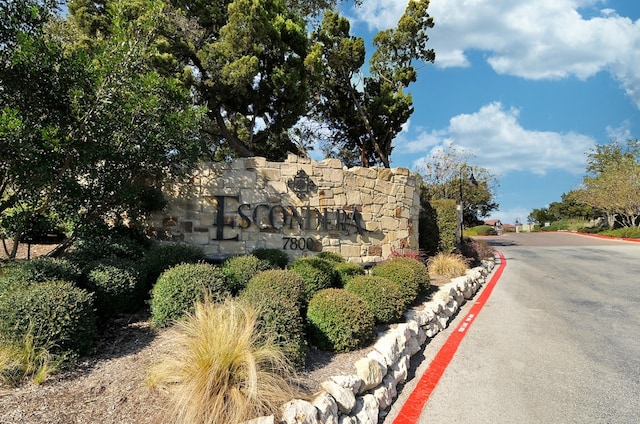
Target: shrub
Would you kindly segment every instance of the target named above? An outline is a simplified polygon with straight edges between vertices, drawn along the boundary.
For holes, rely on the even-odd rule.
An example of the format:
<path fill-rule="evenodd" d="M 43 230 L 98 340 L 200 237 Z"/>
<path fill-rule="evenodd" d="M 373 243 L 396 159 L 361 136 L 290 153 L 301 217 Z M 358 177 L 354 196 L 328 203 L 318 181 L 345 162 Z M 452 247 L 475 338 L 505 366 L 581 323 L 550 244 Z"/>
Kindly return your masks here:
<path fill-rule="evenodd" d="M 383 324 L 396 322 L 401 318 L 404 311 L 404 302 L 397 284 L 386 278 L 366 275 L 353 277 L 345 286 L 345 290 L 355 294 L 365 301 L 369 306 L 377 323 Z"/>
<path fill-rule="evenodd" d="M 289 262 L 289 257 L 286 252 L 278 249 L 262 248 L 258 248 L 252 251 L 252 255 L 267 261 L 274 266 L 273 267 L 282 269 L 286 268 Z"/>
<path fill-rule="evenodd" d="M 258 313 L 245 303 L 229 300 L 221 304 L 206 302 L 196 304 L 194 312 L 177 324 L 175 333 L 169 341 L 167 353 L 153 366 L 149 382 L 153 386 L 167 387 L 172 396 L 171 413 L 173 422 L 232 424 L 244 422 L 257 417 L 274 414 L 285 402 L 305 396 L 290 384 L 294 373 L 278 347 L 258 329 Z"/>
<path fill-rule="evenodd" d="M 143 260 L 143 270 L 146 275 L 147 287 L 151 288 L 155 283 L 162 272 L 176 265 L 184 263 L 197 263 L 204 260 L 204 252 L 197 246 L 185 244 L 173 243 L 169 244 L 157 244 L 150 248 L 145 254 Z"/>
<path fill-rule="evenodd" d="M 335 271 L 331 263 L 321 259 L 313 260 L 310 258 L 298 258 L 290 264 L 288 269 L 296 273 L 301 276 L 304 282 L 304 292 L 305 304 L 309 301 L 314 294 L 320 290 L 333 287 L 337 279 Z"/>
<path fill-rule="evenodd" d="M 333 252 L 324 251 L 319 253 L 315 256 L 315 257 L 337 263 L 346 263 L 346 259 L 344 257 L 337 253 Z"/>
<path fill-rule="evenodd" d="M 334 268 L 338 276 L 338 280 L 340 281 L 339 287 L 344 287 L 345 284 L 352 278 L 359 275 L 365 275 L 365 269 L 361 266 L 357 264 L 346 262 L 336 264 Z"/>
<path fill-rule="evenodd" d="M 257 274 L 249 280 L 247 286 L 241 293 L 242 295 L 249 296 L 256 298 L 261 294 L 269 295 L 273 297 L 286 298 L 293 302 L 301 309 L 305 303 L 304 298 L 304 281 L 300 275 L 290 270 L 267 270 Z"/>
<path fill-rule="evenodd" d="M 81 272 L 79 267 L 73 263 L 65 259 L 58 259 L 46 257 L 39 257 L 22 263 L 18 265 L 8 268 L 0 281 L 0 293 L 14 284 L 21 284 L 21 285 L 54 280 L 68 281 L 76 283 L 80 280 Z"/>
<path fill-rule="evenodd" d="M 607 236 L 623 238 L 640 238 L 640 228 L 634 227 L 627 227 L 625 228 L 621 228 L 613 230 L 608 230 L 603 232 L 602 234 Z"/>
<path fill-rule="evenodd" d="M 289 361 L 296 367 L 302 367 L 306 361 L 307 346 L 304 329 L 304 320 L 301 312 L 302 308 L 303 281 L 301 277 L 292 271 L 284 270 L 270 270 L 258 274 L 251 279 L 245 289 L 240 294 L 240 299 L 255 307 L 258 312 L 259 320 L 259 328 L 266 333 L 273 336 L 277 345 L 281 348 Z"/>
<path fill-rule="evenodd" d="M 221 268 L 205 263 L 196 264 L 180 264 L 163 272 L 152 289 L 150 305 L 151 313 L 151 322 L 156 327 L 164 327 L 177 320 L 187 313 L 193 311 L 194 303 L 210 296 L 214 301 L 219 301 L 231 295 L 231 290 L 226 284 Z"/>
<path fill-rule="evenodd" d="M 95 304 L 99 315 L 103 317 L 108 317 L 114 314 L 134 312 L 143 306 L 145 293 L 143 287 L 143 283 L 135 271 L 132 264 L 124 262 L 119 264 L 115 261 L 106 261 L 108 262 L 94 264 L 87 273 L 86 278 L 86 289 L 95 294 Z"/>
<path fill-rule="evenodd" d="M 230 258 L 223 263 L 222 270 L 231 289 L 236 293 L 243 289 L 251 278 L 258 273 L 273 267 L 268 261 L 260 259 L 252 255 L 243 255 Z"/>
<path fill-rule="evenodd" d="M 493 226 L 487 225 L 479 225 L 481 226 L 476 226 L 472 228 L 473 233 L 478 234 L 476 235 L 482 236 L 497 235 L 497 231 Z"/>
<path fill-rule="evenodd" d="M 423 207 L 420 212 L 419 223 L 420 232 L 419 235 L 419 244 L 420 250 L 426 252 L 427 255 L 433 255 L 439 252 L 453 252 L 456 247 L 457 241 L 456 237 L 458 222 L 456 207 L 456 202 L 450 199 L 429 201 L 425 190 L 421 190 L 421 203 Z"/>
<path fill-rule="evenodd" d="M 373 314 L 366 302 L 356 295 L 343 289 L 329 288 L 317 292 L 310 301 L 307 313 L 307 321 L 311 343 L 322 349 L 337 352 L 347 352 L 364 346 L 374 339 L 374 327 L 375 319 Z"/>
<path fill-rule="evenodd" d="M 429 276 L 427 267 L 421 262 L 414 259 L 403 257 L 396 257 L 375 266 L 371 271 L 372 275 L 383 277 L 387 278 L 397 283 L 401 292 L 405 307 L 410 305 L 414 301 L 421 290 L 424 291 L 429 287 Z"/>
<path fill-rule="evenodd" d="M 480 264 L 481 260 L 493 258 L 495 255 L 495 250 L 484 240 L 480 240 L 468 238 L 465 238 L 462 244 L 461 248 L 461 252 L 464 257 L 468 258 L 470 266 L 477 266 Z"/>
<path fill-rule="evenodd" d="M 74 286 L 71 282 L 57 281 L 48 281 L 26 286 L 17 286 L 0 296 L 0 338 L 14 342 L 20 342 L 33 328 L 33 344 L 36 349 L 43 348 L 50 349 L 52 353 L 67 354 L 87 354 L 93 345 L 97 332 L 92 295 L 85 290 Z"/>
<path fill-rule="evenodd" d="M 110 227 L 103 223 L 91 224 L 78 229 L 72 251 L 67 255 L 69 259 L 78 264 L 81 268 L 94 261 L 112 257 L 124 259 L 131 259 L 135 260 L 143 257 L 145 251 L 149 245 L 149 241 L 139 232 L 134 229 L 123 226 Z"/>
<path fill-rule="evenodd" d="M 460 254 L 446 253 L 440 253 L 429 259 L 428 266 L 428 270 L 436 275 L 453 278 L 465 275 L 468 268 L 467 261 Z"/>

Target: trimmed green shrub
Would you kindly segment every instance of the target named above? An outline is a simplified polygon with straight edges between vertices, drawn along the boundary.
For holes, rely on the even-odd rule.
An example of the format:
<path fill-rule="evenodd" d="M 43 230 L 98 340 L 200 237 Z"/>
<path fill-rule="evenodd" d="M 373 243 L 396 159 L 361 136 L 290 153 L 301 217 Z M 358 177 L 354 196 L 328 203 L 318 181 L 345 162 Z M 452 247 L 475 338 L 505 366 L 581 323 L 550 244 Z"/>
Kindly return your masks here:
<path fill-rule="evenodd" d="M 45 257 L 39 257 L 8 268 L 2 278 L 0 278 L 0 293 L 14 284 L 18 284 L 22 285 L 54 280 L 69 281 L 73 283 L 79 282 L 81 274 L 80 268 L 76 265 L 68 260 Z"/>
<path fill-rule="evenodd" d="M 279 270 L 267 270 L 259 273 L 250 279 L 246 287 L 241 293 L 241 295 L 255 298 L 260 294 L 268 293 L 269 296 L 289 299 L 301 310 L 305 304 L 304 289 L 304 281 L 300 275 L 290 270 Z"/>
<path fill-rule="evenodd" d="M 303 281 L 301 277 L 292 271 L 284 270 L 270 270 L 259 273 L 249 281 L 246 288 L 240 293 L 239 298 L 254 307 L 258 311 L 260 328 L 264 329 L 265 333 L 274 337 L 275 342 L 282 350 L 287 358 L 295 367 L 299 368 L 303 366 L 305 362 L 308 348 L 305 335 L 303 317 L 301 313 Z"/>
<path fill-rule="evenodd" d="M 257 248 L 252 251 L 252 255 L 269 262 L 276 268 L 282 269 L 286 268 L 288 264 L 290 259 L 286 252 L 278 249 L 264 248 Z"/>
<path fill-rule="evenodd" d="M 179 319 L 187 313 L 193 312 L 193 306 L 196 301 L 203 301 L 206 296 L 217 302 L 231 295 L 231 289 L 227 286 L 222 270 L 218 267 L 204 263 L 195 264 L 181 264 L 167 270 L 161 274 L 152 290 L 150 303 L 152 324 L 156 327 L 164 327 Z"/>
<path fill-rule="evenodd" d="M 396 257 L 372 267 L 371 274 L 373 275 L 387 278 L 397 283 L 400 289 L 405 307 L 413 303 L 419 293 L 427 289 L 430 281 L 427 267 L 421 261 L 406 257 Z"/>
<path fill-rule="evenodd" d="M 472 228 L 473 232 L 478 235 L 481 236 L 497 235 L 497 231 L 493 226 L 487 225 L 479 225 L 481 226 L 476 226 Z"/>
<path fill-rule="evenodd" d="M 98 315 L 102 317 L 109 317 L 114 314 L 123 313 L 133 313 L 144 305 L 144 294 L 143 283 L 133 269 L 131 264 L 123 263 L 117 266 L 112 260 L 112 263 L 101 263 L 95 264 L 87 273 L 86 278 L 86 286 L 87 290 L 94 293 L 95 297 L 95 303 Z"/>
<path fill-rule="evenodd" d="M 184 263 L 196 263 L 204 261 L 204 252 L 198 246 L 186 244 L 174 243 L 164 243 L 162 244 L 157 244 L 150 248 L 145 254 L 143 260 L 143 271 L 146 275 L 147 286 L 151 288 L 162 273 L 164 271 L 176 265 Z"/>
<path fill-rule="evenodd" d="M 268 261 L 260 259 L 252 255 L 242 255 L 227 259 L 222 265 L 222 270 L 231 289 L 236 293 L 243 289 L 251 278 L 258 273 L 271 268 L 272 266 Z"/>
<path fill-rule="evenodd" d="M 386 278 L 367 275 L 360 275 L 352 278 L 345 286 L 345 290 L 355 294 L 365 301 L 369 306 L 375 318 L 376 323 L 383 324 L 396 322 L 401 318 L 404 311 L 404 302 L 400 291 L 396 283 Z"/>
<path fill-rule="evenodd" d="M 375 318 L 367 303 L 358 296 L 343 289 L 329 288 L 317 292 L 309 303 L 307 314 L 307 321 L 311 343 L 321 349 L 336 352 L 347 352 L 363 347 L 373 340 Z"/>
<path fill-rule="evenodd" d="M 438 252 L 445 252 L 449 253 L 455 251 L 457 241 L 456 237 L 458 222 L 456 207 L 456 202 L 450 199 L 430 201 L 424 197 L 426 192 L 421 194 L 421 200 L 422 206 L 419 219 L 419 248 L 429 256 L 436 254 Z"/>
<path fill-rule="evenodd" d="M 346 259 L 344 257 L 337 253 L 333 252 L 324 251 L 319 253 L 315 256 L 315 257 L 337 263 L 346 263 Z"/>
<path fill-rule="evenodd" d="M 23 286 L 16 286 L 0 296 L 0 339 L 5 338 L 13 342 L 24 340 L 25 335 L 32 331 L 34 347 L 49 349 L 52 353 L 68 355 L 85 354 L 89 352 L 97 335 L 96 323 L 92 295 L 85 290 L 77 287 L 72 282 L 58 281 L 47 281 L 42 283 Z"/>
<path fill-rule="evenodd" d="M 324 289 L 334 287 L 337 279 L 337 275 L 331 263 L 322 259 L 298 258 L 289 265 L 288 269 L 300 275 L 304 281 L 304 296 L 306 304 L 317 291 Z"/>
<path fill-rule="evenodd" d="M 613 237 L 628 238 L 640 238 L 640 228 L 634 227 L 625 227 L 627 228 L 622 228 L 611 230 L 609 230 L 602 232 L 602 235 Z"/>
<path fill-rule="evenodd" d="M 340 282 L 339 287 L 344 287 L 347 282 L 353 277 L 361 275 L 365 275 L 365 269 L 361 266 L 357 264 L 346 262 L 336 264 L 334 268 L 337 273 Z"/>

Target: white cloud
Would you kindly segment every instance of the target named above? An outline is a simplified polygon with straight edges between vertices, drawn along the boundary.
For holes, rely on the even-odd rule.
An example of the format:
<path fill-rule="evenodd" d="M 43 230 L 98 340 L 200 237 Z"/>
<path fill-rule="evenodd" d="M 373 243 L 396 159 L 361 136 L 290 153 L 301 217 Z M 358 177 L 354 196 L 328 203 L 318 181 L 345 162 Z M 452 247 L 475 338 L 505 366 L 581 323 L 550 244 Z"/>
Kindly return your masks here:
<path fill-rule="evenodd" d="M 399 143 L 397 148 L 400 153 L 424 153 L 426 157 L 434 149 L 452 142 L 454 146 L 472 152 L 474 156 L 473 164 L 486 168 L 497 175 L 504 175 L 512 171 L 522 171 L 542 175 L 552 170 L 564 170 L 578 175 L 585 171 L 585 152 L 595 144 L 594 140 L 587 136 L 571 132 L 567 133 L 529 130 L 522 127 L 518 120 L 520 111 L 514 108 L 505 109 L 501 103 L 495 102 L 484 106 L 474 113 L 458 115 L 450 119 L 448 128 L 430 133 L 423 133 L 411 141 L 405 140 Z M 412 164 L 414 169 L 423 159 L 419 159 Z"/>
<path fill-rule="evenodd" d="M 436 51 L 436 66 L 451 67 L 469 66 L 469 60 L 465 53 L 474 50 L 487 52 L 486 59 L 497 73 L 522 77 L 528 79 L 555 79 L 574 77 L 584 80 L 602 71 L 609 71 L 640 109 L 640 72 L 636 69 L 640 59 L 640 21 L 620 16 L 612 8 L 602 8 L 596 16 L 587 19 L 582 12 L 591 10 L 606 2 L 595 0 L 430 0 L 429 14 L 434 17 L 435 26 L 430 35 L 430 44 Z M 366 22 L 371 29 L 378 30 L 394 26 L 406 7 L 407 1 L 370 0 L 365 2 L 362 8 L 353 9 L 357 19 Z"/>

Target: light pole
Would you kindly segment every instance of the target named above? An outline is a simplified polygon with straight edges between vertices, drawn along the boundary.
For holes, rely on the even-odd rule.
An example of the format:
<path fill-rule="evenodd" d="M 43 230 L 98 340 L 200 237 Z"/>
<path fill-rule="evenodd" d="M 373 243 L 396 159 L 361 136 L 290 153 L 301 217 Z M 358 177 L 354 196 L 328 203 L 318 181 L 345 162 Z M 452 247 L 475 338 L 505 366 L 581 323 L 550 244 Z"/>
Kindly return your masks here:
<path fill-rule="evenodd" d="M 456 207 L 458 223 L 456 234 L 459 248 L 462 247 L 463 241 L 464 217 L 464 203 L 463 190 L 464 172 L 466 165 L 460 166 L 459 175 L 459 201 Z M 470 175 L 467 181 L 467 185 L 477 187 L 478 183 L 474 176 L 473 171 L 471 171 Z"/>

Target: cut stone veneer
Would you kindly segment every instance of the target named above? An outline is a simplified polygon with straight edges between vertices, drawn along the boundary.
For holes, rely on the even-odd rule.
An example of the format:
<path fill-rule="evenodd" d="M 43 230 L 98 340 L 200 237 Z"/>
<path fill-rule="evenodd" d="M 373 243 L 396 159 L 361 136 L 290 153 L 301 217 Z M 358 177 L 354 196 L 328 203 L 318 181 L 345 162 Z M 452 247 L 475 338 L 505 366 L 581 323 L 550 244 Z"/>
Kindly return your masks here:
<path fill-rule="evenodd" d="M 418 223 L 420 204 L 417 175 L 404 168 L 345 168 L 338 159 L 329 159 L 318 162 L 291 154 L 285 162 L 272 162 L 260 157 L 237 159 L 230 163 L 204 163 L 186 180 L 162 187 L 169 204 L 161 213 L 154 214 L 149 221 L 150 233 L 160 240 L 184 242 L 200 246 L 207 256 L 224 258 L 229 256 L 248 253 L 257 248 L 271 248 L 285 250 L 291 258 L 325 251 L 337 253 L 354 263 L 378 262 L 389 257 L 394 250 L 418 249 Z"/>
<path fill-rule="evenodd" d="M 329 382 L 321 383 L 322 389 L 312 401 L 294 400 L 282 406 L 282 419 L 277 424 L 377 424 L 387 413 L 397 396 L 397 387 L 407 380 L 411 357 L 420 351 L 428 339 L 435 337 L 439 332 L 447 327 L 452 317 L 465 302 L 473 297 L 486 281 L 489 274 L 495 267 L 495 259 L 483 261 L 482 266 L 469 270 L 465 276 L 452 279 L 449 283 L 441 287 L 429 301 L 407 311 L 404 316 L 404 322 L 399 324 L 383 333 L 379 334 L 369 353 L 354 364 L 355 375 L 345 376 L 331 376 Z M 250 421 L 246 424 L 276 424 L 275 416 L 269 416 Z"/>

